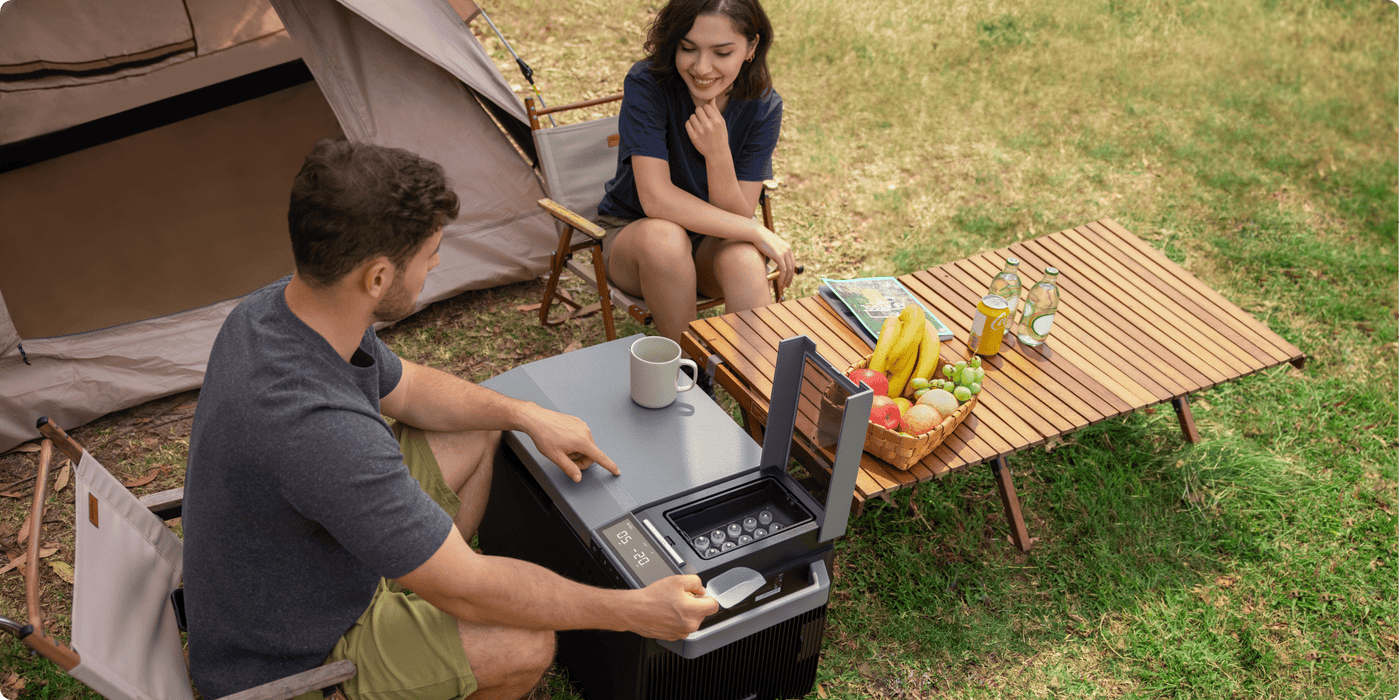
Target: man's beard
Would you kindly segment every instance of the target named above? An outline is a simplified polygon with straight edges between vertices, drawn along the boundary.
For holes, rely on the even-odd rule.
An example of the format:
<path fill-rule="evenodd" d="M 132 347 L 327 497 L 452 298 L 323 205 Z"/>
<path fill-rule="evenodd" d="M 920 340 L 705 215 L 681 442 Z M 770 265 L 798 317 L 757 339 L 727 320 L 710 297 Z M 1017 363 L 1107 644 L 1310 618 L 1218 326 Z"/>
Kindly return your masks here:
<path fill-rule="evenodd" d="M 393 323 L 403 319 L 413 312 L 416 300 L 407 288 L 401 273 L 397 272 L 386 295 L 374 308 L 372 312 L 375 322 Z"/>

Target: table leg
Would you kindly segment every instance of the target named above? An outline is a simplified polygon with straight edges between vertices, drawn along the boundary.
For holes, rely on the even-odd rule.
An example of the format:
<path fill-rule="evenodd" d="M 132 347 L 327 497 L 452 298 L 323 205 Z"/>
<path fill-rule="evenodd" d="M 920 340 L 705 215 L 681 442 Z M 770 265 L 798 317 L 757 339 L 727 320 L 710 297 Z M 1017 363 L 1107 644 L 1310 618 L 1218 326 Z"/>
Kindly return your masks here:
<path fill-rule="evenodd" d="M 1011 468 L 1004 457 L 998 456 L 987 463 L 993 472 L 997 483 L 999 493 L 1004 507 L 1014 544 L 1023 552 L 1028 552 L 1030 548 L 1030 540 L 1025 526 L 1020 504 L 1012 480 Z"/>
<path fill-rule="evenodd" d="M 1189 443 L 1194 444 L 1201 442 L 1201 438 L 1197 430 L 1189 404 L 1189 399 L 1186 394 L 1172 399 L 1172 404 L 1175 410 L 1185 438 Z"/>

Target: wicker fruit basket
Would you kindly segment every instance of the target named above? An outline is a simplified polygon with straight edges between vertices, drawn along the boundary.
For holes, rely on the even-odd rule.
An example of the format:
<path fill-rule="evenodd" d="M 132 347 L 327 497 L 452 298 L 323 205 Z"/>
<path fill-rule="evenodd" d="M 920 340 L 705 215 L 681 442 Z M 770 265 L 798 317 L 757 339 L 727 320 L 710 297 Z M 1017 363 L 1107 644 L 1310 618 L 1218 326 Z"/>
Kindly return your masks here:
<path fill-rule="evenodd" d="M 966 419 L 978 402 L 978 395 L 974 395 L 969 401 L 962 403 L 952 415 L 946 417 L 937 427 L 921 436 L 911 436 L 890 430 L 874 423 L 869 423 L 865 441 L 865 451 L 887 462 L 900 470 L 907 470 L 930 453 Z M 868 367 L 870 355 L 845 370 L 847 374 L 854 370 Z"/>

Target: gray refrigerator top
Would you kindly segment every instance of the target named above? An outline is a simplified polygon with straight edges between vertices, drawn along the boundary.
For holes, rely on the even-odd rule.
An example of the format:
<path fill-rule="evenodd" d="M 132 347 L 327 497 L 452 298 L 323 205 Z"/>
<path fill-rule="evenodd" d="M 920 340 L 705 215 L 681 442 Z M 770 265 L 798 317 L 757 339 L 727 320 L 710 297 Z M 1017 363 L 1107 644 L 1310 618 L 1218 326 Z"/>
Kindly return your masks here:
<path fill-rule="evenodd" d="M 698 388 L 678 394 L 675 403 L 660 409 L 648 409 L 635 404 L 630 397 L 630 347 L 640 334 L 522 365 L 484 382 L 484 386 L 512 397 L 532 401 L 544 407 L 581 418 L 589 425 L 596 443 L 618 465 L 622 475 L 615 476 L 596 464 L 583 472 L 582 482 L 576 483 L 536 449 L 532 441 L 522 433 L 508 432 L 505 440 L 519 444 L 527 467 L 586 541 L 589 532 L 635 510 L 759 467 L 763 449 L 721 408 Z"/>

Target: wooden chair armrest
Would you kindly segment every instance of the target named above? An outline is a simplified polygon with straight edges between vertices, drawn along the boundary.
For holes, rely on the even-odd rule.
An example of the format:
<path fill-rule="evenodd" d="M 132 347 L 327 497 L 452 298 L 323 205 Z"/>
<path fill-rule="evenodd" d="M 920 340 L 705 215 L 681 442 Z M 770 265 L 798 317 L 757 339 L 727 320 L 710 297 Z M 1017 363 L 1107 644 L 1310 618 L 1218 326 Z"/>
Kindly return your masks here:
<path fill-rule="evenodd" d="M 163 520 L 169 520 L 180 517 L 182 512 L 183 488 L 177 487 L 138 498 L 141 505 L 145 507 Z"/>
<path fill-rule="evenodd" d="M 779 270 L 774 267 L 770 269 L 766 277 L 767 280 L 772 281 L 776 280 L 780 274 Z M 805 265 L 797 265 L 794 270 L 795 274 L 801 274 L 805 272 Z"/>
<path fill-rule="evenodd" d="M 542 198 L 536 202 L 543 209 L 559 221 L 591 236 L 596 239 L 601 240 L 606 232 L 596 224 L 549 198 Z"/>
<path fill-rule="evenodd" d="M 355 676 L 356 670 L 352 661 L 341 660 L 291 676 L 273 681 L 222 698 L 219 700 L 287 700 L 307 692 L 333 686 Z"/>

